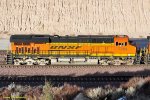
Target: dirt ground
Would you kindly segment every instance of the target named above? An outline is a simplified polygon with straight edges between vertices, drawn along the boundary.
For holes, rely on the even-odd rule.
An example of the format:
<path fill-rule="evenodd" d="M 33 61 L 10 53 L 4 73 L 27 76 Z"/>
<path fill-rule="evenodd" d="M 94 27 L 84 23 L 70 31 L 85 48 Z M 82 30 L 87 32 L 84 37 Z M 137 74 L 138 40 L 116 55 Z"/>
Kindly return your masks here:
<path fill-rule="evenodd" d="M 150 67 L 145 65 L 141 66 L 22 66 L 17 66 L 1 65 L 0 68 L 0 75 L 18 75 L 25 76 L 23 75 L 27 76 L 42 75 L 58 75 L 63 76 L 67 75 L 72 76 L 77 76 L 92 75 L 115 76 L 130 76 L 149 75 L 150 71 Z"/>

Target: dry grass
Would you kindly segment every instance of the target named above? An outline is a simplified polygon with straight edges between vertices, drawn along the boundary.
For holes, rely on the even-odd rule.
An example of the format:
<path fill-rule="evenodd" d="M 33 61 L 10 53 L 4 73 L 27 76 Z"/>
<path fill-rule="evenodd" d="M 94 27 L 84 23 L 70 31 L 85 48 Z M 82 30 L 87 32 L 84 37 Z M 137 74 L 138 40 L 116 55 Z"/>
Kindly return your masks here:
<path fill-rule="evenodd" d="M 15 88 L 13 88 L 10 90 L 6 88 L 0 89 L 0 100 L 1 100 L 2 97 L 9 96 L 24 96 L 28 98 L 30 100 L 73 100 L 79 93 L 83 93 L 85 96 L 90 98 L 93 100 L 116 100 L 121 97 L 124 96 L 126 96 L 127 100 L 148 100 L 150 99 L 149 94 L 150 96 L 150 77 L 143 78 L 139 77 L 135 77 L 131 79 L 127 82 L 128 83 L 123 84 L 118 88 L 107 85 L 104 87 L 90 88 L 84 89 L 76 85 L 72 85 L 65 83 L 63 86 L 59 87 L 54 87 L 51 83 L 47 82 L 46 82 L 44 86 L 33 87 L 27 86 L 16 85 Z M 24 89 L 25 91 L 22 90 Z"/>
<path fill-rule="evenodd" d="M 53 89 L 53 93 L 55 96 L 54 100 L 63 100 L 61 99 L 66 100 L 70 100 L 74 97 L 81 91 L 80 87 L 76 86 L 77 85 L 72 85 L 65 83 L 63 87 L 56 87 L 58 88 L 54 87 Z"/>
<path fill-rule="evenodd" d="M 102 99 L 106 98 L 104 99 L 108 98 L 106 99 L 110 98 L 111 94 L 115 91 L 117 90 L 115 88 L 108 85 L 107 87 L 107 84 L 104 88 L 100 87 L 96 88 L 90 88 L 85 91 L 85 94 L 90 98 L 92 98 L 92 100 L 97 100 Z"/>
<path fill-rule="evenodd" d="M 133 77 L 135 78 L 131 78 L 127 83 L 121 85 L 121 87 L 126 89 L 130 87 L 132 87 L 136 88 L 136 87 L 138 83 L 139 82 L 145 80 L 143 78 L 139 77 Z"/>

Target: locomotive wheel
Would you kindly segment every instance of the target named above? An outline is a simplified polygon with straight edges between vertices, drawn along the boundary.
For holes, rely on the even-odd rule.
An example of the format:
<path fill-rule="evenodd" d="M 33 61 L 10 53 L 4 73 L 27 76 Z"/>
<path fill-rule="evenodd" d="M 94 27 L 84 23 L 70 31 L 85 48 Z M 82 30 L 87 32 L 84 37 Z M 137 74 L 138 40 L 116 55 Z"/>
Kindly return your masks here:
<path fill-rule="evenodd" d="M 133 65 L 134 61 L 133 59 L 127 59 L 126 65 Z"/>
<path fill-rule="evenodd" d="M 99 61 L 99 64 L 102 65 L 109 65 L 108 61 L 105 59 L 103 59 Z"/>
<path fill-rule="evenodd" d="M 21 65 L 19 61 L 15 61 L 18 59 L 14 60 L 14 65 Z"/>
<path fill-rule="evenodd" d="M 113 65 L 121 65 L 122 61 L 123 60 L 115 59 L 113 61 Z"/>
<path fill-rule="evenodd" d="M 47 65 L 47 61 L 45 59 L 41 59 L 38 61 L 38 65 Z"/>
<path fill-rule="evenodd" d="M 22 65 L 23 61 L 20 59 L 14 59 L 14 65 Z"/>
<path fill-rule="evenodd" d="M 26 65 L 34 65 L 35 61 L 32 59 L 27 59 L 26 61 L 25 59 Z"/>

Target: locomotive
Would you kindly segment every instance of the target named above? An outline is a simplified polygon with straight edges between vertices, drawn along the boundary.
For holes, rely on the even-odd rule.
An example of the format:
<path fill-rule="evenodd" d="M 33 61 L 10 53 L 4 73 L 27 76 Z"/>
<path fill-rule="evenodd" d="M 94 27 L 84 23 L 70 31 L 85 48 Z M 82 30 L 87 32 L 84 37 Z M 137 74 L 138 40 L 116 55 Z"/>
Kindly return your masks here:
<path fill-rule="evenodd" d="M 144 64 L 149 63 L 150 46 L 150 42 L 146 48 L 145 51 L 139 51 L 136 46 L 129 41 L 129 37 L 126 35 L 85 35 L 71 36 L 65 35 L 67 36 L 51 35 L 12 35 L 10 38 L 10 42 L 11 44 L 9 56 L 7 59 L 7 63 L 9 64 L 20 65 L 47 65 L 54 64 L 58 65 L 61 64 L 76 65 L 81 64 L 87 64 L 110 65 L 127 65 L 140 64 L 142 61 Z M 150 38 L 148 35 L 147 40 L 150 40 Z"/>

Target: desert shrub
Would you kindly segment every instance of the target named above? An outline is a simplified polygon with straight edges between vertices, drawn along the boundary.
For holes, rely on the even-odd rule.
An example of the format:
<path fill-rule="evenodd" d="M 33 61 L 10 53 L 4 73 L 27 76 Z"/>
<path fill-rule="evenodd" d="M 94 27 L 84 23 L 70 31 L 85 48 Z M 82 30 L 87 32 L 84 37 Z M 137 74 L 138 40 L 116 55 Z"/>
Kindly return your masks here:
<path fill-rule="evenodd" d="M 79 87 L 75 85 L 66 84 L 65 82 L 64 86 L 56 88 L 56 86 L 53 90 L 53 92 L 55 96 L 55 100 L 62 100 L 60 99 L 67 100 L 71 100 L 81 91 L 80 87 Z"/>
<path fill-rule="evenodd" d="M 133 78 L 132 78 L 127 82 L 121 85 L 122 88 L 126 89 L 130 87 L 136 87 L 138 82 L 142 81 L 144 79 L 140 77 L 135 77 Z"/>
<path fill-rule="evenodd" d="M 115 90 L 116 89 L 110 86 L 105 86 L 104 88 L 100 87 L 96 88 L 91 88 L 86 90 L 85 92 L 87 96 L 93 100 L 100 100 L 107 99 L 108 100 L 112 98 L 112 94 Z"/>
<path fill-rule="evenodd" d="M 41 97 L 42 99 L 40 100 L 53 100 L 52 88 L 52 84 L 48 82 L 45 82 L 45 85 L 43 87 L 43 96 Z"/>

